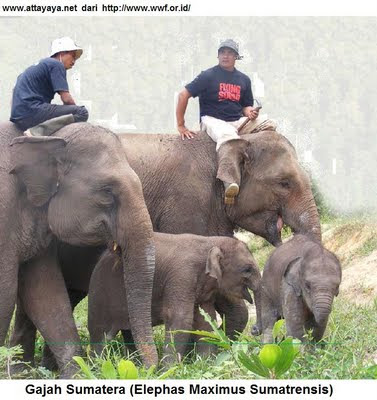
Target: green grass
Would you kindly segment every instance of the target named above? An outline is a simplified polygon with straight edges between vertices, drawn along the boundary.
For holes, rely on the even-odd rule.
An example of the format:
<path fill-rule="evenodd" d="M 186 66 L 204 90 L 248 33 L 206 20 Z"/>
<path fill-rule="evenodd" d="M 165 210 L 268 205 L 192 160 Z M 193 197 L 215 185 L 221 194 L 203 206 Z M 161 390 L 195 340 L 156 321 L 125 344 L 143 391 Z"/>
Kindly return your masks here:
<path fill-rule="evenodd" d="M 369 255 L 375 250 L 377 249 L 377 237 L 371 237 L 357 250 L 356 255 L 361 257 L 365 257 Z"/>
<path fill-rule="evenodd" d="M 326 334 L 322 345 L 310 345 L 304 353 L 299 355 L 293 367 L 289 372 L 286 378 L 297 379 L 361 379 L 366 377 L 366 368 L 374 364 L 377 357 L 377 343 L 376 339 L 377 325 L 377 300 L 369 307 L 352 306 L 340 299 L 335 302 L 334 309 L 331 315 Z"/>
<path fill-rule="evenodd" d="M 366 372 L 367 367 L 374 365 L 377 357 L 377 344 L 375 332 L 377 332 L 377 301 L 367 307 L 354 306 L 339 298 L 335 302 L 326 333 L 322 344 L 312 345 L 306 345 L 304 351 L 298 355 L 291 368 L 283 378 L 298 379 L 362 379 L 367 377 Z M 247 370 L 231 357 L 224 358 L 224 354 L 220 353 L 208 358 L 201 358 L 200 356 L 188 357 L 184 363 L 177 363 L 168 379 L 258 379 L 255 375 Z M 116 366 L 123 357 L 124 359 L 122 348 L 114 341 L 105 348 L 102 358 L 88 356 L 85 360 L 96 377 L 101 377 L 101 366 L 104 359 L 111 360 Z M 33 378 L 51 379 L 56 376 L 43 368 L 32 368 L 27 372 L 18 377 L 26 379 Z M 162 376 L 163 371 L 156 370 L 151 373 L 141 367 L 138 358 L 132 354 L 130 359 L 139 367 L 139 377 L 143 379 L 147 378 L 156 379 Z M 239 339 L 242 344 L 253 340 L 246 332 Z M 164 335 L 160 327 L 156 331 L 156 341 L 160 342 Z M 3 371 L 6 357 L 0 355 L 0 363 Z M 250 346 L 248 351 L 252 351 L 254 346 Z M 6 374 L 0 377 L 7 378 Z"/>

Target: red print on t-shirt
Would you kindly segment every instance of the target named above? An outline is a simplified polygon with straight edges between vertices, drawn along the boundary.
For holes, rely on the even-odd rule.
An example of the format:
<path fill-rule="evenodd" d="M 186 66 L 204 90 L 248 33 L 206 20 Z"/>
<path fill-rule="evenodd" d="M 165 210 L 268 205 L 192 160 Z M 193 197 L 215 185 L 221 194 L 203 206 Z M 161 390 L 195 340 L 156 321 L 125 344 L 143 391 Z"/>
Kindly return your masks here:
<path fill-rule="evenodd" d="M 241 87 L 242 86 L 238 85 L 224 83 L 220 83 L 219 86 L 219 98 L 218 96 L 219 101 L 227 100 L 234 101 L 240 101 Z"/>

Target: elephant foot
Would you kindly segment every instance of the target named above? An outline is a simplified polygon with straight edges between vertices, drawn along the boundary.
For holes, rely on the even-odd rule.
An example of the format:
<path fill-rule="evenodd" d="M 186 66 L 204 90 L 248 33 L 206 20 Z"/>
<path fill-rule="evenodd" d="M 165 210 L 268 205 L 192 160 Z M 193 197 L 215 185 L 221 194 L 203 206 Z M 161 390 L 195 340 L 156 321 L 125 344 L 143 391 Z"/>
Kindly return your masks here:
<path fill-rule="evenodd" d="M 10 376 L 15 377 L 18 375 L 20 375 L 30 370 L 30 367 L 32 367 L 31 363 L 20 362 L 16 362 L 18 363 L 12 364 L 9 367 L 9 372 Z"/>
<path fill-rule="evenodd" d="M 70 361 L 64 368 L 61 368 L 59 376 L 59 379 L 73 379 L 75 374 L 77 374 L 79 371 L 80 370 L 78 365 L 74 361 Z"/>
<path fill-rule="evenodd" d="M 158 357 L 156 348 L 154 344 L 153 345 L 147 344 L 139 344 L 138 349 L 141 355 L 143 362 L 143 363 L 147 369 L 155 365 L 158 365 Z"/>
<path fill-rule="evenodd" d="M 160 369 L 163 371 L 167 371 L 170 368 L 175 364 L 181 362 L 182 358 L 183 357 L 179 354 L 173 355 L 175 354 L 165 354 L 162 358 L 159 365 L 160 365 Z"/>
<path fill-rule="evenodd" d="M 58 369 L 58 365 L 54 356 L 52 354 L 48 356 L 44 356 L 41 363 L 42 367 L 43 367 L 51 371 L 57 371 Z"/>

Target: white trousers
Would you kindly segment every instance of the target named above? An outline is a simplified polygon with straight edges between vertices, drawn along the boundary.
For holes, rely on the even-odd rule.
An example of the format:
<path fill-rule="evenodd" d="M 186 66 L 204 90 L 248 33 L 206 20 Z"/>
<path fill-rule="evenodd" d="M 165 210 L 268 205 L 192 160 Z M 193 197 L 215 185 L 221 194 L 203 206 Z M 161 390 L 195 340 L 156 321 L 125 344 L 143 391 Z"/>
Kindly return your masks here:
<path fill-rule="evenodd" d="M 239 120 L 228 122 L 209 116 L 203 116 L 201 119 L 201 130 L 206 131 L 209 136 L 217 143 L 216 148 L 217 152 L 221 145 L 227 141 L 234 139 L 241 139 L 238 133 L 238 129 L 247 119 L 247 117 L 241 117 Z M 266 115 L 262 115 L 253 120 L 248 122 L 244 129 L 242 129 L 242 133 L 250 133 L 253 131 L 257 131 L 260 129 L 255 129 L 267 125 L 269 129 L 276 129 L 276 124 L 272 121 L 267 119 Z"/>

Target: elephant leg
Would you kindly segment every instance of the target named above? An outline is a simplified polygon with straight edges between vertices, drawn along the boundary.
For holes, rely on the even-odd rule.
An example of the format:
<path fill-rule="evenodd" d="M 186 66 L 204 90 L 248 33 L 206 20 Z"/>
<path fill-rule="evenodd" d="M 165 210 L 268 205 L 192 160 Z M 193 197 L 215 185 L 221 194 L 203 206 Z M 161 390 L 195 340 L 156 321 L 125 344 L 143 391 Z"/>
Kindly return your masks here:
<path fill-rule="evenodd" d="M 43 355 L 41 365 L 47 369 L 51 370 L 52 371 L 58 370 L 58 365 L 54 356 L 54 355 L 48 345 L 45 343 L 43 351 Z M 75 308 L 80 302 L 80 301 L 86 297 L 87 293 L 83 291 L 80 290 L 68 289 L 68 293 L 71 305 L 72 311 L 73 312 Z"/>
<path fill-rule="evenodd" d="M 216 298 L 215 306 L 217 311 L 220 315 L 224 324 L 224 317 L 225 319 L 225 331 L 227 336 L 233 341 L 236 337 L 237 333 L 242 333 L 246 326 L 248 321 L 248 310 L 244 300 L 235 300 L 231 301 L 223 296 L 219 294 Z"/>
<path fill-rule="evenodd" d="M 199 341 L 200 337 L 196 335 L 191 335 L 194 336 L 192 339 L 194 345 L 196 342 L 196 352 L 202 356 L 208 356 L 212 354 L 216 353 L 217 347 L 208 343 L 202 342 L 204 341 Z M 204 317 L 199 313 L 199 307 L 195 307 L 194 313 L 194 317 L 193 330 L 209 331 L 209 332 L 213 331 L 209 323 L 205 321 Z M 209 314 L 212 320 L 216 321 L 216 311 L 213 303 L 209 304 L 200 304 L 200 308 L 201 308 L 208 314 Z M 190 343 L 190 348 L 194 347 Z"/>
<path fill-rule="evenodd" d="M 115 338 L 119 331 L 119 328 L 111 328 L 109 331 L 109 326 L 100 322 L 93 320 L 93 314 L 90 313 L 88 320 L 88 327 L 90 334 L 90 343 L 92 351 L 100 357 L 102 353 L 106 344 Z"/>
<path fill-rule="evenodd" d="M 261 307 L 259 327 L 257 323 L 257 328 L 260 329 L 260 333 L 262 333 L 262 337 L 261 339 L 262 343 L 273 343 L 274 339 L 273 338 L 273 328 L 275 323 L 278 319 L 279 315 L 275 307 L 267 296 L 262 295 L 261 303 Z M 254 331 L 254 326 L 253 329 Z"/>
<path fill-rule="evenodd" d="M 66 289 L 64 280 L 59 267 L 56 261 L 55 252 L 47 250 L 45 254 L 26 263 L 20 271 L 19 276 L 19 297 L 25 311 L 49 345 L 57 361 L 59 368 L 61 378 L 71 378 L 78 368 L 72 361 L 72 357 L 82 353 L 79 336 L 74 322 L 68 295 Z"/>
<path fill-rule="evenodd" d="M 15 364 L 11 366 L 11 374 L 16 374 L 20 372 L 24 369 L 25 365 L 24 363 L 28 363 L 32 366 L 34 366 L 34 353 L 35 347 L 36 329 L 34 325 L 25 312 L 20 301 L 18 301 L 16 311 L 14 328 L 10 340 L 10 346 L 12 347 L 17 345 L 21 345 L 23 349 L 22 362 Z"/>
<path fill-rule="evenodd" d="M 97 356 L 100 357 L 102 353 L 104 348 L 104 344 L 106 340 L 106 337 L 103 331 L 91 331 L 90 334 L 90 342 L 91 352 Z"/>
<path fill-rule="evenodd" d="M 131 353 L 136 351 L 137 350 L 135 345 L 134 342 L 133 336 L 131 330 L 123 330 L 122 328 L 121 332 L 123 337 L 124 345 Z"/>
<path fill-rule="evenodd" d="M 169 365 L 176 361 L 180 362 L 184 356 L 191 334 L 189 333 L 178 333 L 174 334 L 174 346 L 172 346 L 173 331 L 178 330 L 192 330 L 193 325 L 194 311 L 193 302 L 192 307 L 188 306 L 189 303 L 175 304 L 174 309 L 167 312 L 168 318 L 165 322 L 165 341 L 162 361 L 164 365 Z"/>
<path fill-rule="evenodd" d="M 282 288 L 282 307 L 284 318 L 286 323 L 287 335 L 298 339 L 302 341 L 303 339 L 304 333 L 305 313 L 303 301 L 301 296 L 297 296 L 292 287 L 285 283 L 283 283 Z"/>
<path fill-rule="evenodd" d="M 14 310 L 17 300 L 18 273 L 19 265 L 16 256 L 0 249 L 1 250 L 0 261 L 0 275 L 1 279 L 0 302 L 0 346 L 4 345 Z"/>

